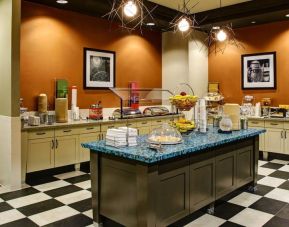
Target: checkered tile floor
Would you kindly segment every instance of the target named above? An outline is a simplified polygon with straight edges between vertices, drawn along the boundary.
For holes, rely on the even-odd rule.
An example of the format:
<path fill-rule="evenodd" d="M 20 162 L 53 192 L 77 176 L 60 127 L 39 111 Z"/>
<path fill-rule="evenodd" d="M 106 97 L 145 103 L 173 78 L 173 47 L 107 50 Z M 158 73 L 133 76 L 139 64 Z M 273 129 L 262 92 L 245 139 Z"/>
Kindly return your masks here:
<path fill-rule="evenodd" d="M 90 174 L 78 171 L 48 177 L 45 182 L 42 180 L 36 181 L 26 188 L 18 191 L 6 192 L 0 186 L 0 226 L 24 227 L 45 226 L 66 226 L 71 227 L 92 226 L 91 191 Z M 244 189 L 233 193 L 226 197 L 216 203 L 214 215 L 209 215 L 203 210 L 198 211 L 182 220 L 171 226 L 182 226 L 191 227 L 195 226 L 202 227 L 228 226 L 232 227 L 237 226 L 249 226 L 256 227 L 260 226 L 273 227 L 289 227 L 289 161 L 273 160 L 269 162 L 263 161 L 259 161 L 259 173 L 258 190 L 255 194 Z M 113 224 L 106 224 L 103 226 L 116 226 Z"/>

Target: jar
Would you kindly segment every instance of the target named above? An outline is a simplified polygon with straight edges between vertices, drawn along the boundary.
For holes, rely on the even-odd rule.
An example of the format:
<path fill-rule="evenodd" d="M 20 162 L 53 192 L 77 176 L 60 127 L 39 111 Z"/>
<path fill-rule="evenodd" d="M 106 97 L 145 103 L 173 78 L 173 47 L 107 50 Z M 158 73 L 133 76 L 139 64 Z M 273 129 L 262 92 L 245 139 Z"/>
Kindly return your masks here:
<path fill-rule="evenodd" d="M 233 123 L 232 122 L 231 118 L 227 115 L 223 115 L 221 120 L 219 126 L 221 130 L 227 132 L 232 130 Z"/>

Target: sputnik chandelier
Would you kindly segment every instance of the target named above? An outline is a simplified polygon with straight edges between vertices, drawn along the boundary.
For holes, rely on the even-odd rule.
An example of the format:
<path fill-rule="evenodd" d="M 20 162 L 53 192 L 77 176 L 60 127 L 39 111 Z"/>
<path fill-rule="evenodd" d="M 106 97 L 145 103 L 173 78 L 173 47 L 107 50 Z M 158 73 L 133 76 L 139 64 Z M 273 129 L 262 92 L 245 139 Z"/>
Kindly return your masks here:
<path fill-rule="evenodd" d="M 113 21 L 117 20 L 121 22 L 121 27 L 128 30 L 129 31 L 138 30 L 142 31 L 142 26 L 147 25 L 153 25 L 154 23 L 154 19 L 152 13 L 156 8 L 158 6 L 154 6 L 151 10 L 144 4 L 143 0 L 112 0 L 112 6 L 111 10 L 103 17 L 108 17 L 109 20 Z"/>
<path fill-rule="evenodd" d="M 198 23 L 195 18 L 195 16 L 191 14 L 191 10 L 199 3 L 197 3 L 190 8 L 188 6 L 190 0 L 183 0 L 183 4 L 180 8 L 180 5 L 178 11 L 180 11 L 180 12 L 170 23 L 170 30 L 174 29 L 174 32 L 181 32 L 185 37 L 189 37 L 194 29 L 198 28 Z"/>

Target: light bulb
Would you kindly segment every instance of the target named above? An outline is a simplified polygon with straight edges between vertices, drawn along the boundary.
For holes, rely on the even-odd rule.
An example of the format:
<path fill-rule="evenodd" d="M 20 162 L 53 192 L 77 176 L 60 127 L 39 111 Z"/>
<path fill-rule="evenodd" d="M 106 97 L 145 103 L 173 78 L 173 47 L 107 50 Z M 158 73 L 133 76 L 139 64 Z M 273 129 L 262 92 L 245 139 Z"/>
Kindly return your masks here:
<path fill-rule="evenodd" d="M 189 30 L 190 26 L 190 24 L 187 18 L 182 18 L 178 23 L 178 28 L 181 32 L 185 32 Z"/>
<path fill-rule="evenodd" d="M 131 0 L 127 2 L 126 2 L 124 6 L 124 12 L 127 17 L 134 17 L 137 13 L 137 8 L 136 4 L 132 1 Z"/>
<path fill-rule="evenodd" d="M 227 38 L 227 34 L 222 30 L 221 30 L 217 33 L 217 37 L 218 41 L 222 42 L 226 40 Z"/>
<path fill-rule="evenodd" d="M 60 4 L 67 4 L 69 2 L 66 0 L 57 0 L 56 2 Z"/>

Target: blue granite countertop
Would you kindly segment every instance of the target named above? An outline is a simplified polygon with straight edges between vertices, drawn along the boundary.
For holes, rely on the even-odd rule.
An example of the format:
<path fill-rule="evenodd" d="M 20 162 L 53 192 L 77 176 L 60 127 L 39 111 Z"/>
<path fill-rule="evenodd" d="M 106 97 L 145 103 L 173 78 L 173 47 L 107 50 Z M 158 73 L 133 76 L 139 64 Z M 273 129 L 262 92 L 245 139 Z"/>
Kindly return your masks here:
<path fill-rule="evenodd" d="M 147 137 L 143 136 L 138 138 L 138 146 L 133 147 L 117 148 L 105 145 L 105 141 L 92 142 L 88 143 L 83 143 L 82 146 L 91 150 L 95 152 L 103 153 L 138 161 L 143 162 L 149 164 L 158 162 L 164 160 L 188 154 L 190 153 L 199 152 L 203 150 L 225 144 L 256 136 L 265 132 L 267 130 L 261 129 L 249 129 L 245 130 L 235 131 L 230 134 L 222 134 L 218 133 L 216 128 L 210 127 L 208 132 L 204 134 L 197 132 L 193 132 L 189 135 L 183 137 L 184 141 L 183 143 L 176 145 L 163 145 L 163 152 L 158 152 L 148 147 L 149 145 L 146 141 Z"/>

